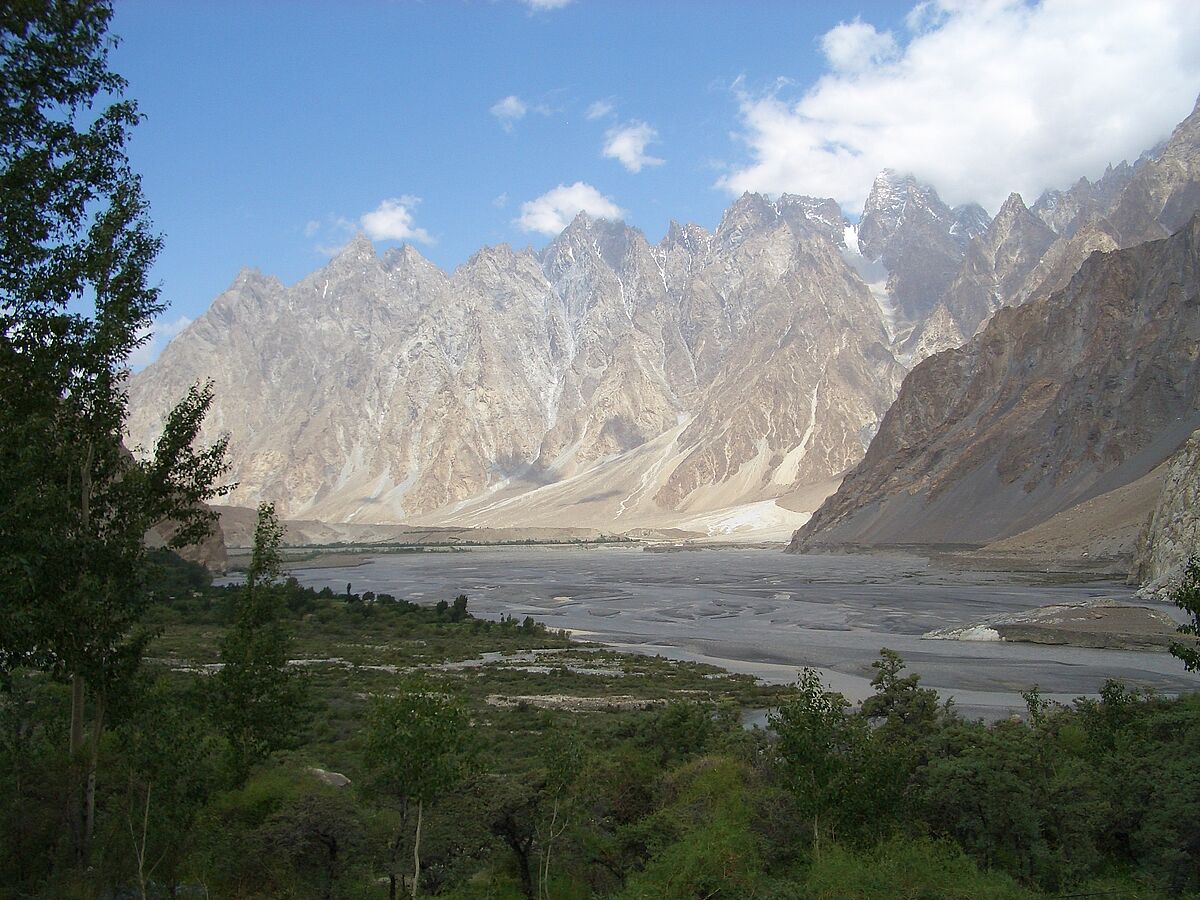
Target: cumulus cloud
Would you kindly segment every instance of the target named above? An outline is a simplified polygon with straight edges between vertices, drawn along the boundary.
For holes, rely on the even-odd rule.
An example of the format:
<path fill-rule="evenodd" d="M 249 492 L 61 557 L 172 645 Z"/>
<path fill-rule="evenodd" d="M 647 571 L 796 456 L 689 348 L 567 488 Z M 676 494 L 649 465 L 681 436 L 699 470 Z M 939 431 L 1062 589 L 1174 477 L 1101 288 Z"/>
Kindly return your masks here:
<path fill-rule="evenodd" d="M 586 118 L 589 120 L 597 120 L 611 115 L 615 108 L 613 102 L 606 100 L 597 100 L 589 105 L 586 112 Z"/>
<path fill-rule="evenodd" d="M 878 32 L 875 27 L 856 18 L 853 22 L 840 24 L 822 36 L 821 47 L 831 67 L 838 72 L 852 72 L 864 70 L 893 58 L 899 48 L 894 37 L 890 32 Z"/>
<path fill-rule="evenodd" d="M 520 1 L 532 11 L 547 11 L 560 9 L 570 4 L 574 0 L 522 0 Z"/>
<path fill-rule="evenodd" d="M 507 192 L 503 192 L 492 199 L 492 205 L 498 209 L 503 209 L 508 203 L 509 197 Z"/>
<path fill-rule="evenodd" d="M 431 245 L 433 240 L 426 230 L 415 226 L 413 208 L 420 202 L 420 198 L 407 195 L 383 200 L 376 209 L 361 216 L 359 223 L 367 235 L 373 240 L 414 241 Z"/>
<path fill-rule="evenodd" d="M 528 106 L 522 99 L 515 95 L 509 95 L 496 102 L 489 110 L 490 114 L 498 120 L 505 131 L 511 131 L 515 123 L 524 117 L 528 111 Z"/>
<path fill-rule="evenodd" d="M 858 20 L 838 25 L 820 39 L 830 70 L 801 97 L 784 98 L 782 88 L 756 94 L 737 84 L 743 139 L 751 160 L 717 182 L 729 192 L 801 193 L 835 197 L 850 212 L 860 209 L 874 177 L 884 167 L 908 171 L 934 184 L 949 203 L 977 200 L 994 211 L 1014 189 L 1031 201 L 1046 187 L 1066 187 L 1082 174 L 1096 177 L 1108 162 L 1135 158 L 1190 112 L 1200 81 L 1200 5 L 1191 0 L 1146 0 L 1136 3 L 1045 0 L 1032 6 L 1018 0 L 929 0 L 910 11 L 903 41 Z"/>
<path fill-rule="evenodd" d="M 513 222 L 523 231 L 554 235 L 566 228 L 580 211 L 598 218 L 618 219 L 626 214 L 614 201 L 602 194 L 592 185 L 578 181 L 570 185 L 561 184 L 537 198 L 522 204 L 521 215 Z"/>
<path fill-rule="evenodd" d="M 187 316 L 181 315 L 170 321 L 158 320 L 142 330 L 141 335 L 148 339 L 131 352 L 126 361 L 131 370 L 137 372 L 152 363 L 171 340 L 189 326 L 193 320 Z"/>
<path fill-rule="evenodd" d="M 657 130 L 646 123 L 635 121 L 609 130 L 606 134 L 606 138 L 602 153 L 604 157 L 616 159 L 628 170 L 635 173 L 640 172 L 643 167 L 660 165 L 664 163 L 663 159 L 652 156 L 646 153 L 647 144 L 657 142 Z"/>

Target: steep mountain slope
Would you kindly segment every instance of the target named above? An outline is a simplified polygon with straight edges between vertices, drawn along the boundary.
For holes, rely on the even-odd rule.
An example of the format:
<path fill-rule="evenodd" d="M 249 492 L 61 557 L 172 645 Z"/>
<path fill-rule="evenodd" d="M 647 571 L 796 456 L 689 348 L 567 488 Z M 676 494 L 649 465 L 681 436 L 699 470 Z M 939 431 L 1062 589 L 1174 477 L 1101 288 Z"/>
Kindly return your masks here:
<path fill-rule="evenodd" d="M 1164 237 L 1180 227 L 1200 205 L 1200 103 L 1162 145 L 1146 153 L 1132 166 L 1124 162 L 1110 167 L 1096 183 L 1083 177 L 1067 191 L 1046 191 L 1029 210 L 1018 195 L 1013 193 L 984 233 L 969 241 L 959 270 L 923 319 L 918 316 L 910 336 L 902 337 L 896 352 L 909 365 L 969 339 L 996 309 L 1020 304 L 1064 287 L 1089 254 L 1097 250 L 1106 251 Z"/>
<path fill-rule="evenodd" d="M 920 326 L 933 311 L 937 301 L 951 284 L 960 266 L 968 243 L 986 230 L 990 221 L 986 212 L 975 203 L 951 209 L 939 197 L 933 187 L 919 182 L 914 177 L 885 170 L 875 179 L 856 230 L 858 250 L 866 261 L 880 265 L 886 270 L 886 293 L 893 317 L 896 340 L 903 344 L 915 327 Z"/>
<path fill-rule="evenodd" d="M 486 247 L 448 276 L 408 246 L 379 258 L 361 235 L 326 266 L 291 287 L 248 270 L 131 385 L 132 437 L 146 443 L 155 423 L 147 416 L 198 378 L 214 378 L 217 396 L 209 428 L 232 433 L 236 505 L 273 498 L 284 515 L 333 521 L 513 524 L 544 521 L 549 488 L 600 482 L 611 501 L 589 514 L 572 504 L 579 525 L 621 517 L 629 527 L 773 498 L 836 475 L 858 460 L 904 374 L 891 356 L 880 310 L 838 250 L 846 224 L 832 200 L 746 195 L 730 207 L 715 233 L 678 225 L 654 248 L 633 228 L 580 215 L 542 254 Z"/>
<path fill-rule="evenodd" d="M 913 359 L 919 360 L 943 349 L 959 346 L 975 333 L 979 326 L 1001 306 L 1017 305 L 1025 301 L 1030 293 L 1029 278 L 1058 236 L 1027 209 L 1019 194 L 1012 193 L 985 231 L 969 242 L 959 272 L 946 290 L 933 312 L 921 325 L 910 342 Z"/>
<path fill-rule="evenodd" d="M 931 357 L 911 371 L 864 459 L 794 538 L 794 549 L 829 543 L 981 542 L 1015 534 L 1079 502 L 1142 477 L 1169 456 L 1200 422 L 1200 220 L 1198 216 L 1171 238 L 1105 254 L 1093 253 L 1064 290 L 1015 308 L 1002 309 L 967 346 Z"/>
<path fill-rule="evenodd" d="M 1200 552 L 1200 430 L 1192 435 L 1184 445 L 1167 463 L 1162 488 L 1155 505 L 1138 538 L 1133 569 L 1133 580 L 1149 584 L 1151 591 L 1174 587 L 1190 557 Z"/>

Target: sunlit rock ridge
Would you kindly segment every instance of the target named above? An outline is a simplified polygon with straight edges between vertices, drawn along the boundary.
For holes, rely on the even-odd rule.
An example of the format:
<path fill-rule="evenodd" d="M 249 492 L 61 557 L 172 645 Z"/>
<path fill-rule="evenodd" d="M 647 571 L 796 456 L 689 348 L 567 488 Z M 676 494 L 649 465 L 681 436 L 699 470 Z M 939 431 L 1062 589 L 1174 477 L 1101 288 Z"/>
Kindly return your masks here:
<path fill-rule="evenodd" d="M 984 323 L 967 345 L 925 359 L 910 372 L 863 460 L 793 539 L 794 550 L 841 544 L 986 542 L 1016 534 L 1078 504 L 1137 481 L 1169 457 L 1200 423 L 1200 266 L 1197 211 L 1200 207 L 1200 104 L 1159 150 L 1130 165 L 1111 169 L 1095 186 L 1082 180 L 1066 193 L 1046 194 L 1030 210 L 1013 194 L 983 235 L 972 240 L 964 267 L 940 302 L 945 316 L 965 334 L 973 322 Z"/>
<path fill-rule="evenodd" d="M 543 251 L 485 247 L 453 272 L 444 272 L 408 245 L 380 254 L 359 235 L 325 266 L 291 286 L 249 268 L 131 384 L 131 441 L 147 445 L 158 427 L 157 414 L 197 379 L 213 378 L 217 394 L 207 430 L 231 435 L 235 505 L 273 499 L 283 515 L 328 521 L 473 525 L 591 525 L 621 531 L 644 526 L 680 525 L 716 534 L 772 526 L 788 535 L 862 458 L 909 366 L 938 351 L 963 344 L 996 312 L 1064 286 L 1089 252 L 1157 235 L 1189 200 L 1178 179 L 1196 160 L 1176 138 L 1157 153 L 1061 192 L 1049 192 L 1030 208 L 1014 194 L 993 220 L 979 205 L 945 206 L 934 189 L 909 175 L 881 172 L 858 222 L 851 224 L 832 199 L 746 194 L 729 207 L 715 230 L 675 223 L 656 245 L 635 228 L 581 214 Z"/>

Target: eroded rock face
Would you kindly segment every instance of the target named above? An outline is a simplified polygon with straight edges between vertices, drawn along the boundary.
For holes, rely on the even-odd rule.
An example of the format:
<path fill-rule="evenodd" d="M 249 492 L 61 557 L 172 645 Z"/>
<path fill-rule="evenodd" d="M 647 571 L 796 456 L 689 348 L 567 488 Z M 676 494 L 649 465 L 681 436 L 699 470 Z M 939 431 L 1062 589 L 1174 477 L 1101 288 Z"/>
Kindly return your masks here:
<path fill-rule="evenodd" d="M 987 213 L 975 204 L 952 209 L 942 201 L 933 187 L 922 183 L 912 176 L 885 170 L 875 180 L 857 227 L 858 244 L 863 257 L 869 261 L 881 263 L 887 270 L 887 291 L 895 311 L 901 337 L 925 320 L 953 281 L 961 265 L 966 248 L 972 239 L 984 233 L 989 223 Z"/>
<path fill-rule="evenodd" d="M 1169 461 L 1160 498 L 1138 540 L 1134 563 L 1133 579 L 1153 591 L 1172 586 L 1189 557 L 1200 553 L 1200 431 L 1196 431 Z"/>
<path fill-rule="evenodd" d="M 1140 478 L 1170 455 L 1200 422 L 1200 220 L 1199 216 L 1169 239 L 1090 257 L 1065 289 L 1020 307 L 1001 309 L 968 345 L 927 358 L 910 373 L 863 460 L 792 541 L 795 549 L 830 543 L 984 542 L 1016 533 L 1080 501 Z"/>
<path fill-rule="evenodd" d="M 164 408 L 198 378 L 216 380 L 208 433 L 230 432 L 235 506 L 273 499 L 283 517 L 366 522 L 435 521 L 498 490 L 533 490 L 628 458 L 626 499 L 649 511 L 696 510 L 760 500 L 835 475 L 858 460 L 904 374 L 891 355 L 880 309 L 839 253 L 847 223 L 831 199 L 745 195 L 730 207 L 715 233 L 678 224 L 654 247 L 636 229 L 580 215 L 541 255 L 502 246 L 483 249 L 450 275 L 407 247 L 379 256 L 361 235 L 325 267 L 290 287 L 249 269 L 146 370 L 132 379 L 130 424 L 134 441 L 147 442 L 156 424 L 149 411 Z M 656 439 L 668 441 L 663 452 L 636 454 Z"/>
<path fill-rule="evenodd" d="M 208 537 L 201 543 L 184 547 L 176 551 L 181 558 L 202 565 L 215 574 L 224 574 L 228 568 L 228 553 L 224 534 L 219 521 L 214 518 Z M 153 548 L 164 547 L 174 532 L 173 523 L 165 522 L 154 527 L 146 534 L 146 546 Z"/>
<path fill-rule="evenodd" d="M 1013 193 L 984 232 L 970 240 L 959 271 L 946 290 L 934 312 L 914 333 L 911 357 L 916 362 L 943 349 L 959 346 L 976 331 L 981 324 L 1002 306 L 1018 305 L 1028 299 L 1031 292 L 1029 277 L 1057 237 L 1051 229 L 1027 209 L 1019 194 Z"/>

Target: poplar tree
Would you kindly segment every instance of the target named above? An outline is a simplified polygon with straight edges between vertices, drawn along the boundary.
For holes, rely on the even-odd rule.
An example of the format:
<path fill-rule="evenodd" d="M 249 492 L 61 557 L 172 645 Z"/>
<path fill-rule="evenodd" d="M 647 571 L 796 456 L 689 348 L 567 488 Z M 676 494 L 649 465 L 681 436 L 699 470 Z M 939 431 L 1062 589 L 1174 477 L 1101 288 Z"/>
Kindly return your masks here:
<path fill-rule="evenodd" d="M 96 769 L 108 695 L 137 667 L 148 635 L 138 626 L 146 600 L 144 534 L 163 520 L 175 523 L 167 545 L 176 549 L 203 538 L 214 518 L 200 503 L 224 492 L 218 482 L 225 469 L 225 441 L 197 450 L 195 441 L 212 398 L 210 386 L 196 386 L 165 418 L 163 436 L 146 459 L 137 459 L 125 448 L 127 358 L 147 340 L 154 317 L 165 307 L 147 275 L 162 243 L 152 230 L 139 179 L 129 165 L 124 146 L 140 117 L 136 104 L 122 96 L 127 83 L 108 68 L 110 5 L 102 0 L 11 0 L 0 5 L 0 591 L 0 680 L 19 667 L 37 667 L 71 684 L 70 750 L 78 783 L 70 793 L 70 837 L 76 859 L 83 861 L 93 823 Z M 84 723 L 90 696 L 91 731 L 86 743 Z"/>
<path fill-rule="evenodd" d="M 282 564 L 280 552 L 283 530 L 271 503 L 261 503 L 258 508 L 254 543 L 245 587 L 238 598 L 232 626 L 221 639 L 220 652 L 222 667 L 215 679 L 218 720 L 229 741 L 232 773 L 236 782 L 243 783 L 253 764 L 288 744 L 298 731 L 305 687 L 298 672 L 287 664 L 291 640 L 282 622 L 282 598 L 278 583 Z"/>

